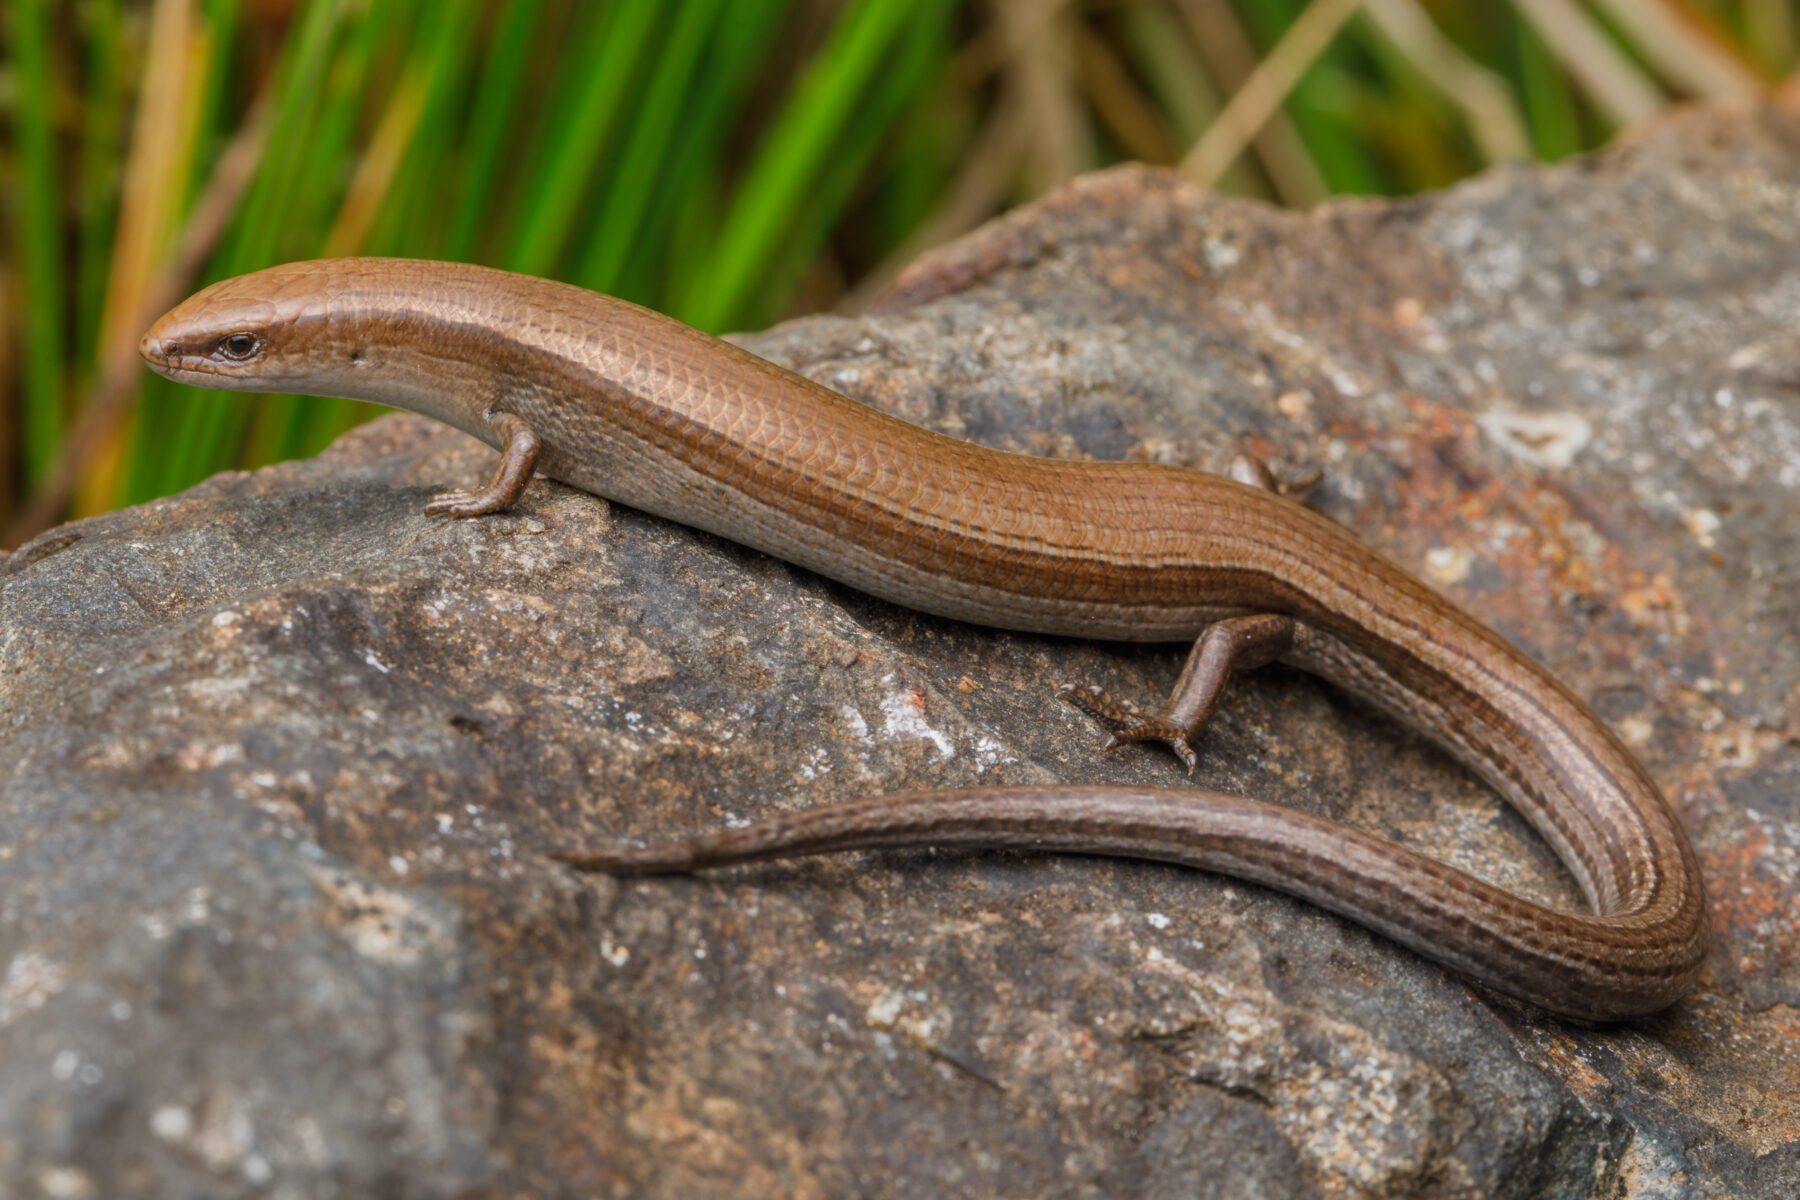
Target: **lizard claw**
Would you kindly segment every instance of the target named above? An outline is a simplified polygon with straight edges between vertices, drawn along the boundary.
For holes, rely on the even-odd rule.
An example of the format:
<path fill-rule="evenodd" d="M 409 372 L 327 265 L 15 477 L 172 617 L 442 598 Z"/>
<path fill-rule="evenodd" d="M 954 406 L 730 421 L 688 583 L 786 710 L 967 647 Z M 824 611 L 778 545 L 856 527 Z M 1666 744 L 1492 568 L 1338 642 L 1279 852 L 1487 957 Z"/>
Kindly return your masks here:
<path fill-rule="evenodd" d="M 428 501 L 424 509 L 426 515 L 444 515 L 452 517 L 466 517 L 482 515 L 497 510 L 489 504 L 489 497 L 481 493 L 474 493 L 459 489 L 438 494 Z"/>
<path fill-rule="evenodd" d="M 1129 744 L 1150 741 L 1166 743 L 1191 775 L 1197 764 L 1197 756 L 1189 741 L 1189 731 L 1159 715 L 1142 713 L 1132 702 L 1117 700 L 1098 686 L 1063 684 L 1058 693 L 1066 701 L 1109 728 L 1110 736 L 1102 751 L 1110 751 Z"/>

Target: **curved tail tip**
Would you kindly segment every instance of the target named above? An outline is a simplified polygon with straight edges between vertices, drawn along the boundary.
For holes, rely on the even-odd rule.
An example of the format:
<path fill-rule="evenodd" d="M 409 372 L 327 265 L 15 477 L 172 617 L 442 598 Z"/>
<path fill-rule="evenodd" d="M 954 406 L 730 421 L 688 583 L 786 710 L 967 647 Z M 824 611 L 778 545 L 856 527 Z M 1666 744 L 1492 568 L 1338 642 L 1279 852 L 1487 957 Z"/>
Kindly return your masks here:
<path fill-rule="evenodd" d="M 593 844 L 578 851 L 552 851 L 547 856 L 577 870 L 623 876 L 686 872 L 692 868 L 693 856 L 679 841 L 643 846 L 624 839 L 614 839 Z"/>

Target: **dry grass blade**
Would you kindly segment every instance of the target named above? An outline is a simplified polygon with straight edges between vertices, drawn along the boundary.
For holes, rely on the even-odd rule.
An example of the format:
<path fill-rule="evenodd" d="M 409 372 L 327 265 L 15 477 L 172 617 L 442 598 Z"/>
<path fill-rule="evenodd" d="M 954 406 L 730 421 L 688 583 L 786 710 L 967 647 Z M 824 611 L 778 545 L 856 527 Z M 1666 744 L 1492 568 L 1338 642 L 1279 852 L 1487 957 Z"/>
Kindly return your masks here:
<path fill-rule="evenodd" d="M 1665 105 L 1665 97 L 1589 16 L 1567 0 L 1513 0 L 1516 7 L 1522 12 L 1571 76 L 1605 114 L 1616 124 L 1627 125 L 1646 119 Z"/>
<path fill-rule="evenodd" d="M 324 257 L 341 257 L 359 253 L 388 195 L 424 110 L 429 92 L 431 65 L 411 64 L 400 79 L 361 159 L 323 248 Z"/>
<path fill-rule="evenodd" d="M 1004 69 L 1004 86 L 1012 102 L 1020 104 L 1028 124 L 1023 184 L 1026 195 L 1038 195 L 1090 166 L 1093 156 L 1084 108 L 1077 85 L 1072 21 L 1065 0 L 993 0 L 993 11 L 1009 52 Z"/>
<path fill-rule="evenodd" d="M 1531 157 L 1531 142 L 1524 120 L 1504 81 L 1458 49 L 1440 30 L 1416 0 L 1365 0 L 1365 12 L 1372 23 L 1425 78 L 1461 108 L 1473 138 L 1487 161 L 1522 161 Z"/>
<path fill-rule="evenodd" d="M 79 474 L 102 439 L 112 433 L 135 392 L 142 370 L 136 347 L 141 330 L 182 297 L 219 241 L 260 162 L 267 142 L 270 100 L 266 89 L 218 160 L 205 187 L 190 212 L 172 258 L 143 287 L 135 313 L 118 325 L 104 346 L 101 370 L 77 423 L 63 445 L 55 466 L 5 533 L 2 544 L 15 547 L 53 525 L 72 494 Z"/>
<path fill-rule="evenodd" d="M 1179 153 L 1166 123 L 1156 108 L 1138 87 L 1125 64 L 1106 41 L 1091 30 L 1084 28 L 1075 35 L 1081 81 L 1097 115 L 1128 155 L 1136 160 L 1156 164 L 1172 164 Z"/>
<path fill-rule="evenodd" d="M 143 88 L 131 140 L 95 359 L 104 365 L 110 348 L 124 339 L 134 346 L 144 297 L 177 225 L 198 134 L 198 99 L 204 87 L 208 55 L 189 0 L 159 0 L 152 13 Z M 109 507 L 121 449 L 115 411 L 97 436 L 84 449 L 81 509 L 99 511 Z M 66 457 L 71 440 L 60 451 Z"/>
<path fill-rule="evenodd" d="M 1308 208 L 1328 194 L 1328 188 L 1292 121 L 1277 105 L 1254 135 L 1250 143 L 1276 195 L 1287 205 Z M 1178 0 L 1177 6 L 1207 62 L 1208 69 L 1228 94 L 1240 90 L 1256 69 L 1256 52 L 1252 41 L 1226 0 Z"/>
<path fill-rule="evenodd" d="M 185 0 L 160 0 L 153 10 L 143 86 L 128 158 L 100 337 L 102 344 L 110 343 L 136 315 L 158 261 L 164 256 L 182 198 L 181 183 L 191 160 L 196 129 L 194 97 L 200 87 L 204 64 L 191 47 L 197 34 L 192 21 L 192 5 Z"/>
<path fill-rule="evenodd" d="M 1743 5 L 1744 47 L 1767 71 L 1776 72 L 1791 68 L 1795 53 L 1795 15 L 1790 0 L 1745 0 Z"/>
<path fill-rule="evenodd" d="M 1693 27 L 1661 0 L 1596 0 L 1651 65 L 1674 86 L 1692 95 L 1713 98 L 1754 93 L 1763 84 L 1757 73 L 1703 30 Z"/>
<path fill-rule="evenodd" d="M 1181 163 L 1180 171 L 1196 183 L 1210 187 L 1264 125 L 1296 83 L 1360 6 L 1363 0 L 1314 0 L 1233 96 L 1226 107 Z"/>
<path fill-rule="evenodd" d="M 1571 157 L 1666 109 L 1672 96 L 1742 95 L 1796 70 L 1793 0 L 1281 0 L 664 0 L 656 5 L 586 0 L 287 0 L 273 5 L 242 0 L 6 0 L 3 8 L 14 142 L 6 207 L 18 232 L 0 266 L 10 336 L 0 343 L 0 519 L 17 537 L 50 519 L 171 493 L 221 469 L 316 452 L 356 417 L 349 406 L 276 397 L 255 406 L 196 404 L 159 379 L 136 389 L 135 334 L 186 282 L 312 254 L 381 253 L 494 261 L 616 292 L 709 328 L 750 328 L 806 306 L 878 304 L 911 258 L 1070 178 L 1124 159 L 1169 163 L 1211 186 L 1306 207 L 1333 193 L 1392 194 L 1447 184 L 1497 160 Z M 282 80 L 270 109 L 270 150 L 206 261 L 182 257 L 205 221 L 181 222 L 206 155 L 239 133 L 238 113 L 272 75 Z M 1798 107 L 1799 81 L 1773 94 Z"/>

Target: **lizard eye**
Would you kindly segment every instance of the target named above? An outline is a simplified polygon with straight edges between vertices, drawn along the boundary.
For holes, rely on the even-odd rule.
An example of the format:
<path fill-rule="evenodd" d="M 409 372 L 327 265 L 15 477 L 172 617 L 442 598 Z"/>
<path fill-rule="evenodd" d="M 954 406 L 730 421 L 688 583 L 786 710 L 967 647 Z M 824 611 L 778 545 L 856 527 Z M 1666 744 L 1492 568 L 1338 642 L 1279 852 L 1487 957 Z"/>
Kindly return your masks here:
<path fill-rule="evenodd" d="M 251 332 L 237 332 L 225 336 L 218 344 L 218 349 L 225 357 L 240 361 L 250 358 L 260 347 L 260 340 Z"/>

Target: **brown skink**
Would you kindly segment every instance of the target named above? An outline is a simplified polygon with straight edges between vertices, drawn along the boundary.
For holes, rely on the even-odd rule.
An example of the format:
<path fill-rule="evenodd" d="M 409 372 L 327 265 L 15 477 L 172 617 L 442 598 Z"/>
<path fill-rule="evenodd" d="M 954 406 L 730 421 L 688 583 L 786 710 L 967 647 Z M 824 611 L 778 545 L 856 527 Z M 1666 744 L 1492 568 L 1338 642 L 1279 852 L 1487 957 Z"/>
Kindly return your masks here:
<path fill-rule="evenodd" d="M 1191 764 L 1190 739 L 1212 714 L 1231 671 L 1279 660 L 1319 674 L 1423 732 L 1498 789 L 1546 837 L 1586 894 L 1592 914 L 1544 907 L 1394 844 L 1317 817 L 1240 797 L 1180 789 L 1091 786 L 1009 787 L 911 793 L 851 801 L 647 847 L 618 842 L 564 858 L 583 867 L 621 873 L 679 870 L 857 847 L 939 846 L 1044 848 L 1168 860 L 1257 880 L 1347 916 L 1495 988 L 1570 1017 L 1608 1021 L 1663 1009 L 1695 986 L 1708 944 L 1702 879 L 1691 845 L 1657 787 L 1613 733 L 1567 688 L 1505 640 L 1305 506 L 1251 483 L 1155 464 L 1040 460 L 951 439 L 882 413 L 672 319 L 574 286 L 465 265 L 370 258 L 289 264 L 214 284 L 159 319 L 140 347 L 157 372 L 201 387 L 347 397 L 397 406 L 441 420 L 501 449 L 502 463 L 486 489 L 435 496 L 427 512 L 470 517 L 511 506 L 536 471 L 573 486 L 757 548 L 873 594 L 929 613 L 1009 629 L 1142 642 L 1198 639 L 1168 704 L 1146 714 L 1090 688 L 1064 688 L 1067 697 L 1113 728 L 1113 743 L 1161 739 Z"/>

